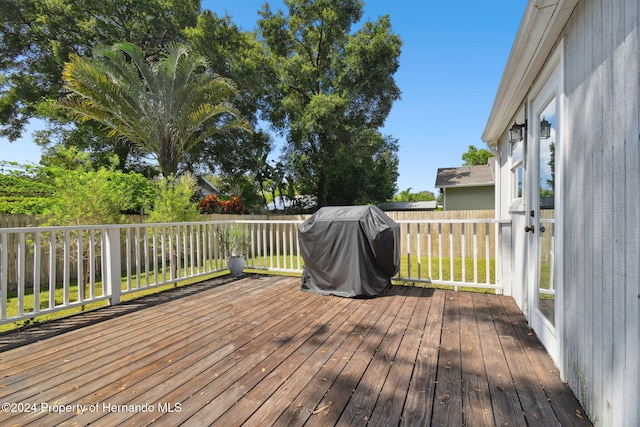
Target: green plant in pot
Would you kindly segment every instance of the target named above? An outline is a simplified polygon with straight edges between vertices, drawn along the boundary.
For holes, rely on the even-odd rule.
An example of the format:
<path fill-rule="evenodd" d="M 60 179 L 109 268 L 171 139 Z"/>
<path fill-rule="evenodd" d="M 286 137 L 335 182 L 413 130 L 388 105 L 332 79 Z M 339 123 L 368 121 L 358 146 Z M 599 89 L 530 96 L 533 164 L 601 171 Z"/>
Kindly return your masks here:
<path fill-rule="evenodd" d="M 238 225 L 232 225 L 234 226 L 221 228 L 217 230 L 217 235 L 220 248 L 222 252 L 227 259 L 227 264 L 232 276 L 237 277 L 242 276 L 245 263 L 244 256 L 246 254 L 251 242 L 250 238 L 246 229 Z"/>

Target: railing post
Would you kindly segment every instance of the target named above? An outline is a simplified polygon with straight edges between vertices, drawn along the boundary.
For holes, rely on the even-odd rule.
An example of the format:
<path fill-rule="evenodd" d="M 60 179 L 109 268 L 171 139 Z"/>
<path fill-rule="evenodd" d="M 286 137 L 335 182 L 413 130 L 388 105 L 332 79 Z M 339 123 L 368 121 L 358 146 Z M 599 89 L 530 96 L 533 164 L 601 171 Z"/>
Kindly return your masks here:
<path fill-rule="evenodd" d="M 106 285 L 105 288 L 108 296 L 110 305 L 116 305 L 120 303 L 121 280 L 121 253 L 120 232 L 120 228 L 109 228 L 104 230 L 105 248 L 105 252 L 103 255 L 105 259 L 105 270 L 103 273 L 103 279 Z"/>

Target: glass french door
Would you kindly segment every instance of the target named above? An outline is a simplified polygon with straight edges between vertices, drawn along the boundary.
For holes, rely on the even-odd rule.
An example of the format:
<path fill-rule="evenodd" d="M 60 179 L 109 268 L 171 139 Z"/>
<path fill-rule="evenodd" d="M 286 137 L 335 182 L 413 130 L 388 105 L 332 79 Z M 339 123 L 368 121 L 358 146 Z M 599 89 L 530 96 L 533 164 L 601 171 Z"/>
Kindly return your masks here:
<path fill-rule="evenodd" d="M 527 160 L 528 178 L 528 223 L 525 231 L 528 235 L 528 266 L 527 270 L 530 308 L 530 324 L 555 362 L 560 365 L 560 341 L 557 333 L 559 314 L 561 309 L 558 297 L 557 251 L 556 214 L 559 187 L 556 183 L 556 154 L 559 148 L 558 133 L 558 106 L 557 85 L 553 76 L 559 73 L 554 73 L 532 103 L 530 121 L 533 125 L 529 131 L 530 141 Z"/>
<path fill-rule="evenodd" d="M 537 223 L 539 232 L 536 239 L 537 253 L 536 307 L 545 319 L 551 326 L 555 326 L 556 303 L 555 274 L 555 170 L 555 122 L 556 114 L 555 109 L 556 103 L 554 98 L 546 107 L 539 118 L 540 127 L 538 137 L 538 181 L 539 187 L 536 193 L 538 213 Z"/>

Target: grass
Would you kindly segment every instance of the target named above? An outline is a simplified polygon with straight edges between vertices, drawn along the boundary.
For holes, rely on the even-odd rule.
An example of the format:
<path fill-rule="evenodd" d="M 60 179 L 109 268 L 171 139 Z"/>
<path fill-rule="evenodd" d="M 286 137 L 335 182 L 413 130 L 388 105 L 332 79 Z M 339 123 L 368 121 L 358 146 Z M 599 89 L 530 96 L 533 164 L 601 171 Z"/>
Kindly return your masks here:
<path fill-rule="evenodd" d="M 411 263 L 405 255 L 400 258 L 400 267 L 401 277 L 405 278 L 409 277 L 417 278 L 420 270 L 420 278 L 425 280 L 462 282 L 462 268 L 463 262 L 462 258 L 453 258 L 453 278 L 451 278 L 451 258 L 442 258 L 442 275 L 440 280 L 440 263 L 439 258 L 431 258 L 431 275 L 429 275 L 429 257 L 421 257 L 420 262 L 416 256 L 411 257 Z M 278 265 L 282 268 L 297 268 L 299 261 L 300 265 L 304 264 L 301 257 L 293 256 L 293 267 L 292 267 L 291 257 L 287 256 L 285 265 L 285 256 L 273 257 L 271 261 L 265 257 L 256 257 L 248 260 L 247 265 L 249 266 L 246 270 L 258 273 L 265 273 L 260 267 L 267 266 L 274 268 Z M 470 283 L 476 281 L 481 284 L 486 283 L 486 259 L 477 259 L 477 279 L 474 278 L 474 264 L 472 258 L 465 258 L 465 276 L 464 281 Z M 492 289 L 464 286 L 458 286 L 458 290 L 491 293 L 496 292 Z M 489 259 L 489 271 L 490 283 L 495 283 L 495 259 Z M 408 279 L 401 279 L 396 281 L 408 285 L 413 285 L 419 283 Z M 441 285 L 429 284 L 430 287 L 446 289 L 453 289 L 452 285 Z M 251 262 L 259 268 L 251 269 Z M 282 275 L 293 275 L 288 272 L 283 272 Z M 409 264 L 411 268 L 411 276 L 409 276 Z M 269 275 L 277 273 L 269 270 Z"/>
<path fill-rule="evenodd" d="M 477 277 L 474 277 L 474 260 L 471 258 L 464 258 L 464 279 L 463 276 L 463 262 L 462 258 L 453 258 L 453 275 L 451 275 L 451 268 L 452 260 L 449 258 L 442 258 L 442 262 L 437 258 L 433 257 L 430 262 L 431 272 L 429 272 L 429 260 L 427 256 L 419 258 L 414 256 L 409 259 L 404 255 L 401 259 L 400 273 L 402 277 L 418 278 L 419 276 L 422 280 L 441 281 L 449 281 L 485 284 L 487 276 L 486 259 L 477 259 Z M 487 293 L 496 293 L 491 289 L 469 286 L 458 286 L 457 289 L 463 291 L 471 291 Z M 495 283 L 495 259 L 489 259 L 489 283 Z M 453 289 L 454 285 L 447 285 L 428 283 L 429 287 L 445 289 Z M 401 282 L 413 282 L 409 279 L 402 279 Z"/>

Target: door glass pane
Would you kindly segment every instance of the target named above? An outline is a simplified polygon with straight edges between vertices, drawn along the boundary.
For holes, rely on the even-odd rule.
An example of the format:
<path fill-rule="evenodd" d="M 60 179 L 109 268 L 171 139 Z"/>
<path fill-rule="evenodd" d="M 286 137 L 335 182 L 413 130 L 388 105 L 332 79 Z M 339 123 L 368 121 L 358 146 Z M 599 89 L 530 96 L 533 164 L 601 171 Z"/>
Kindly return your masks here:
<path fill-rule="evenodd" d="M 555 213 L 555 178 L 556 104 L 555 97 L 539 116 L 539 202 L 540 213 L 539 238 L 538 307 L 548 321 L 555 325 L 555 261 L 554 257 Z"/>

